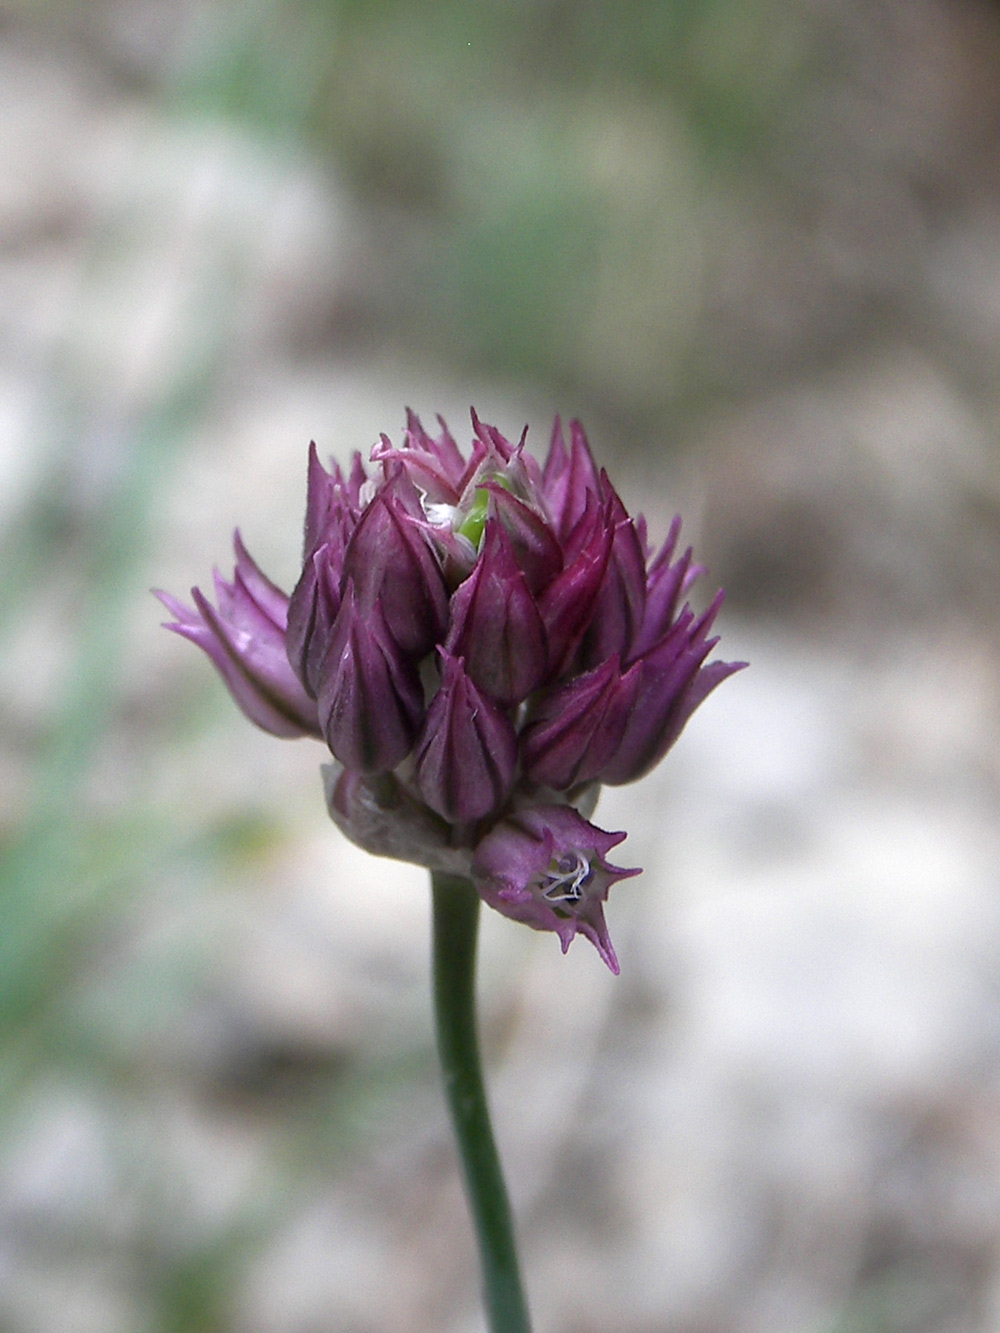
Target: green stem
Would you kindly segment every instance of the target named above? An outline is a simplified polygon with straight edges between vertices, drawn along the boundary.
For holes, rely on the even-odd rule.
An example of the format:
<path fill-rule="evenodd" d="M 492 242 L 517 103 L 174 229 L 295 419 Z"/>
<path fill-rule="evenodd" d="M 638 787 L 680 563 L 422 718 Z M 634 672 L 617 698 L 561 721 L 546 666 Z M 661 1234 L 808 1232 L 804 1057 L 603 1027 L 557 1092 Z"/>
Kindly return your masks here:
<path fill-rule="evenodd" d="M 460 1153 L 469 1204 L 477 1232 L 487 1314 L 490 1333 L 530 1333 L 530 1322 L 521 1281 L 510 1206 L 489 1118 L 478 1047 L 475 1012 L 475 966 L 480 897 L 467 879 L 433 872 L 433 952 L 434 992 L 438 1047 L 447 1098 Z"/>

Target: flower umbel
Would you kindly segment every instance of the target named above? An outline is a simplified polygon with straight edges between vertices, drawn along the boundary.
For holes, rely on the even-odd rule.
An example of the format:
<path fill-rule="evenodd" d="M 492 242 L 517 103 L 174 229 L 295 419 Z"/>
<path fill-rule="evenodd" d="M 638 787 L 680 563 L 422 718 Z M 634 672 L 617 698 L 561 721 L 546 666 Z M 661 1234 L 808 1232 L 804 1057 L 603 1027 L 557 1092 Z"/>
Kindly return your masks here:
<path fill-rule="evenodd" d="M 718 639 L 710 636 L 722 593 L 699 615 L 684 600 L 700 569 L 679 543 L 678 519 L 659 550 L 650 547 L 643 518 L 631 518 L 604 472 L 597 469 L 581 426 L 571 424 L 568 444 L 557 418 L 544 465 L 507 438 L 472 414 L 473 440 L 466 458 L 442 421 L 435 438 L 411 412 L 399 447 L 383 436 L 366 467 L 357 453 L 349 470 L 324 466 L 310 447 L 303 570 L 290 599 L 261 574 L 236 534 L 236 569 L 231 584 L 215 575 L 216 607 L 195 588 L 192 608 L 160 592 L 174 620 L 168 627 L 204 648 L 249 720 L 278 736 L 321 736 L 334 756 L 327 783 L 329 813 L 346 835 L 368 850 L 471 879 L 484 902 L 517 921 L 557 933 L 564 951 L 578 932 L 590 939 L 613 972 L 619 970 L 602 912 L 610 884 L 639 872 L 610 866 L 605 857 L 624 837 L 589 823 L 601 784 L 623 784 L 642 776 L 663 758 L 700 702 L 743 663 L 707 661 Z"/>

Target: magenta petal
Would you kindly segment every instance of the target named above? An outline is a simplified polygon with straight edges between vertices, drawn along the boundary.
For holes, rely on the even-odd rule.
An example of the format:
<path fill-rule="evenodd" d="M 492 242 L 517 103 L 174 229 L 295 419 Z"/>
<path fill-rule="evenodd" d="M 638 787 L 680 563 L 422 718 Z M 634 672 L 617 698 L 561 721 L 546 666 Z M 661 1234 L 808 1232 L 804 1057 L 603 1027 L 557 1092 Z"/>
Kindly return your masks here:
<path fill-rule="evenodd" d="M 436 418 L 442 433 L 436 438 L 429 437 L 416 416 L 407 410 L 408 429 L 412 427 L 427 441 L 456 488 L 460 481 L 465 467 L 465 461 L 458 446 L 442 416 L 438 413 Z"/>
<path fill-rule="evenodd" d="M 464 658 L 468 674 L 485 693 L 504 707 L 521 701 L 539 684 L 546 670 L 547 650 L 545 627 L 524 576 L 515 561 L 509 537 L 496 519 L 487 519 L 482 550 L 472 572 L 451 597 L 451 625 L 445 646 L 451 654 Z"/>
<path fill-rule="evenodd" d="M 649 650 L 668 630 L 676 614 L 679 601 L 702 571 L 701 567 L 692 564 L 692 552 L 690 547 L 674 562 L 672 558 L 680 532 L 680 518 L 675 518 L 664 546 L 650 564 L 647 576 L 645 608 L 642 624 L 631 650 L 632 659 Z"/>
<path fill-rule="evenodd" d="M 745 668 L 748 664 L 742 661 L 732 662 L 714 661 L 701 667 L 680 696 L 671 712 L 669 722 L 663 733 L 651 766 L 655 766 L 677 740 L 687 722 L 696 709 L 718 685 L 730 676 Z M 718 641 L 712 640 L 711 647 Z"/>
<path fill-rule="evenodd" d="M 555 536 L 541 515 L 496 482 L 485 482 L 484 486 L 491 494 L 490 514 L 497 518 L 509 537 L 515 560 L 524 574 L 531 592 L 536 595 L 544 589 L 560 571 L 563 565 L 563 552 Z"/>
<path fill-rule="evenodd" d="M 479 819 L 499 809 L 509 794 L 517 763 L 517 740 L 509 717 L 480 691 L 466 672 L 462 661 L 441 650 L 443 673 L 441 686 L 432 701 L 416 749 L 416 779 L 425 804 L 448 821 L 457 825 Z"/>
<path fill-rule="evenodd" d="M 416 414 L 407 409 L 407 425 L 403 446 L 395 449 L 387 436 L 382 435 L 380 443 L 373 448 L 371 461 L 386 464 L 393 460 L 401 463 L 411 480 L 435 502 L 456 503 L 460 494 L 466 464 L 442 417 L 437 418 L 443 433 L 436 439 L 428 434 Z"/>
<path fill-rule="evenodd" d="M 720 593 L 708 611 L 698 619 L 687 609 L 661 641 L 634 663 L 631 669 L 641 675 L 635 704 L 616 754 L 601 771 L 599 780 L 613 786 L 639 779 L 658 763 L 677 739 L 694 710 L 721 681 L 743 667 L 744 663 L 714 663 L 702 665 L 718 640 L 705 638 L 721 601 Z"/>
<path fill-rule="evenodd" d="M 639 536 L 620 499 L 602 472 L 602 479 L 608 492 L 608 520 L 613 529 L 611 549 L 605 576 L 598 593 L 593 617 L 581 644 L 581 661 L 584 666 L 594 666 L 616 653 L 622 660 L 627 660 L 644 618 L 646 595 L 646 579 L 645 562 Z"/>
<path fill-rule="evenodd" d="M 405 654 L 423 657 L 443 633 L 447 622 L 447 596 L 441 569 L 420 524 L 412 522 L 406 508 L 407 503 L 419 505 L 419 499 L 405 495 L 413 485 L 400 470 L 382 489 L 364 512 L 346 548 L 343 567 L 345 579 L 353 580 L 360 608 L 367 614 L 378 604 L 391 634 Z"/>
<path fill-rule="evenodd" d="M 542 701 L 521 736 L 522 759 L 526 775 L 533 781 L 557 790 L 565 790 L 596 779 L 618 751 L 634 708 L 640 681 L 640 673 L 635 668 L 622 675 L 616 655 L 594 670 L 555 687 Z"/>
<path fill-rule="evenodd" d="M 598 473 L 582 426 L 575 419 L 571 424 L 571 444 L 568 452 L 565 446 L 560 419 L 556 417 L 552 438 L 542 477 L 542 492 L 560 540 L 565 541 L 586 510 L 591 497 L 598 498 L 602 495 Z"/>
<path fill-rule="evenodd" d="M 306 560 L 320 544 L 329 541 L 330 526 L 335 523 L 349 534 L 357 522 L 361 510 L 360 493 L 368 479 L 359 454 L 355 453 L 351 472 L 346 481 L 339 465 L 333 463 L 328 473 L 319 460 L 316 446 L 313 442 L 310 446 L 307 474 L 307 501 L 304 537 L 303 555 Z"/>
<path fill-rule="evenodd" d="M 239 707 L 250 720 L 270 733 L 284 737 L 320 735 L 316 706 L 305 692 L 288 661 L 285 642 L 285 619 L 288 601 L 251 560 L 237 534 L 237 568 L 232 585 L 216 576 L 217 609 L 196 589 L 192 589 L 195 610 L 162 591 L 156 594 L 176 620 L 166 626 L 201 647 L 211 659 Z"/>
<path fill-rule="evenodd" d="M 359 456 L 355 456 L 354 480 L 346 483 L 337 464 L 329 474 L 318 461 L 316 446 L 311 444 L 309 456 L 307 509 L 305 530 L 303 569 L 288 605 L 287 647 L 289 660 L 307 691 L 315 697 L 319 687 L 318 673 L 325 657 L 333 624 L 339 611 L 345 549 L 358 523 L 357 496 L 365 479 Z"/>
<path fill-rule="evenodd" d="M 348 768 L 367 774 L 390 771 L 408 755 L 424 714 L 423 693 L 418 671 L 393 640 L 378 603 L 366 615 L 360 610 L 353 586 L 349 581 L 334 627 L 317 698 L 320 724 L 333 755 Z"/>
<path fill-rule="evenodd" d="M 289 603 L 286 640 L 289 659 L 308 692 L 315 697 L 320 687 L 320 674 L 328 650 L 333 627 L 341 604 L 340 586 L 342 575 L 344 544 L 332 527 L 330 541 L 318 547 L 307 560 Z"/>
<path fill-rule="evenodd" d="M 558 677 L 569 666 L 594 615 L 598 591 L 603 583 L 610 556 L 613 534 L 600 507 L 593 502 L 573 533 L 575 552 L 566 566 L 545 590 L 538 601 L 549 642 L 548 678 Z"/>
<path fill-rule="evenodd" d="M 304 555 L 306 559 L 322 540 L 334 501 L 334 478 L 320 463 L 315 442 L 310 442 L 307 475 L 307 501 L 304 534 Z"/>
<path fill-rule="evenodd" d="M 473 406 L 470 411 L 474 434 L 486 447 L 493 454 L 504 464 L 508 463 L 515 452 L 515 447 L 496 427 L 482 422 Z"/>
<path fill-rule="evenodd" d="M 234 548 L 236 556 L 236 575 L 257 607 L 267 615 L 277 627 L 282 628 L 286 625 L 289 603 L 289 597 L 263 573 L 247 551 L 238 528 L 234 534 Z"/>

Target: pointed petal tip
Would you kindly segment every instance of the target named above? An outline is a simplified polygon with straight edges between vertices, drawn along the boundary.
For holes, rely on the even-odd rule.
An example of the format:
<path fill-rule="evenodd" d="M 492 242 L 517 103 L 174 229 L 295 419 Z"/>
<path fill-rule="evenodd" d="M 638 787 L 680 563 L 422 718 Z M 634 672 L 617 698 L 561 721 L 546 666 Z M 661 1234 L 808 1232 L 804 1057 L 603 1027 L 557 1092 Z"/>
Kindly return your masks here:
<path fill-rule="evenodd" d="M 614 976 L 619 976 L 621 971 L 619 962 L 609 939 L 604 948 L 598 947 L 598 953 Z"/>
<path fill-rule="evenodd" d="M 199 587 L 192 587 L 191 592 L 192 599 L 198 612 L 210 623 L 216 613 L 214 608 Z M 225 587 L 225 583 L 217 569 L 212 572 L 217 594 Z"/>
<path fill-rule="evenodd" d="M 171 594 L 162 589 L 154 588 L 149 590 L 174 619 L 170 621 L 161 622 L 161 627 L 165 628 L 174 632 L 183 633 L 184 629 L 197 619 L 197 615 L 193 610 Z"/>
<path fill-rule="evenodd" d="M 175 620 L 168 622 L 161 622 L 162 627 L 174 630 L 191 621 L 195 613 L 177 598 L 161 589 L 150 589 L 152 594 Z"/>
<path fill-rule="evenodd" d="M 615 977 L 620 975 L 620 965 L 604 917 L 603 909 L 599 904 L 591 919 L 578 922 L 578 929 L 592 943 L 601 959 Z"/>

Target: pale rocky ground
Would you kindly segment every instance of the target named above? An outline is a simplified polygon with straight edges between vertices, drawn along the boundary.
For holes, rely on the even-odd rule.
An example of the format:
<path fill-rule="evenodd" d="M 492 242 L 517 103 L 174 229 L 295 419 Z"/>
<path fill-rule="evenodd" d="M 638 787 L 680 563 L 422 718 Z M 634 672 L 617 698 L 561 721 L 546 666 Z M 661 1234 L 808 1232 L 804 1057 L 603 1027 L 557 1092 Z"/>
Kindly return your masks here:
<path fill-rule="evenodd" d="M 619 858 L 646 873 L 614 891 L 608 915 L 623 971 L 615 980 L 582 940 L 569 951 L 493 915 L 484 922 L 481 995 L 498 1132 L 509 1171 L 539 1331 L 576 1333 L 993 1333 L 1000 1325 L 1000 929 L 997 572 L 997 371 L 973 392 L 922 352 L 888 340 L 875 361 L 776 392 L 706 428 L 702 450 L 673 465 L 649 460 L 620 477 L 624 496 L 663 529 L 676 504 L 735 581 L 772 531 L 793 574 L 812 533 L 837 553 L 816 561 L 824 598 L 722 613 L 723 652 L 753 664 L 713 696 L 655 776 L 602 797 L 597 820 L 630 831 Z M 159 630 L 156 608 L 138 587 L 128 611 L 121 704 L 86 789 L 95 811 L 141 806 L 198 831 L 250 810 L 273 813 L 278 835 L 209 886 L 179 856 L 135 884 L 106 956 L 93 958 L 89 1004 L 122 968 L 179 999 L 112 1019 L 125 1049 L 144 1053 L 120 1087 L 44 1066 L 20 1104 L 0 1154 L 0 1325 L 14 1333 L 130 1333 L 149 1324 L 149 1295 L 164 1257 L 248 1235 L 216 1327 L 240 1333 L 472 1333 L 480 1328 L 472 1245 L 430 1054 L 427 893 L 422 872 L 357 853 L 324 819 L 315 744 L 281 744 L 246 727 L 226 700 L 204 694 L 205 662 Z M 7 520 L 51 462 L 48 389 L 57 375 L 93 405 L 85 434 L 60 460 L 84 517 L 126 466 L 122 442 L 170 384 L 193 328 L 210 330 L 218 301 L 230 303 L 221 378 L 181 452 L 159 456 L 143 577 L 179 592 L 226 560 L 232 524 L 281 582 L 294 579 L 307 439 L 339 455 L 401 425 L 403 404 L 461 423 L 470 403 L 511 433 L 550 410 L 504 386 L 458 382 L 396 359 L 294 358 L 283 331 L 338 284 L 362 223 L 328 179 L 231 128 L 169 121 L 91 85 L 65 56 L 15 44 L 0 54 L 2 407 L 0 511 Z M 66 618 L 77 590 L 71 570 L 57 570 L 13 635 L 4 670 L 4 781 L 17 813 L 25 803 L 31 735 L 67 668 Z M 1000 227 L 987 199 L 935 271 L 970 340 L 987 349 L 1000 328 Z M 347 1108 L 305 1135 L 301 1108 L 317 1074 L 347 1086 Z"/>

